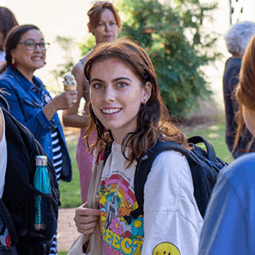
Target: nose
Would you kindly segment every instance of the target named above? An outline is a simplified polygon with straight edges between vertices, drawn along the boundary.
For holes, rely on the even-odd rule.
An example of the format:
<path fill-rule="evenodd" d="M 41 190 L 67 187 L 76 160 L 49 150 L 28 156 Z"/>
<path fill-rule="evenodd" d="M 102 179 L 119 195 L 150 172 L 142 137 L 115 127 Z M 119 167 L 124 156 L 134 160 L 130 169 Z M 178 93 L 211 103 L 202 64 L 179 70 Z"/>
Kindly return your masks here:
<path fill-rule="evenodd" d="M 105 90 L 105 93 L 104 98 L 106 102 L 112 102 L 114 101 L 116 96 L 114 88 L 111 86 L 107 86 Z"/>
<path fill-rule="evenodd" d="M 110 30 L 110 25 L 106 23 L 105 26 L 105 30 L 106 32 Z"/>
<path fill-rule="evenodd" d="M 39 45 L 40 44 L 36 44 L 34 50 L 35 51 L 42 51 Z"/>

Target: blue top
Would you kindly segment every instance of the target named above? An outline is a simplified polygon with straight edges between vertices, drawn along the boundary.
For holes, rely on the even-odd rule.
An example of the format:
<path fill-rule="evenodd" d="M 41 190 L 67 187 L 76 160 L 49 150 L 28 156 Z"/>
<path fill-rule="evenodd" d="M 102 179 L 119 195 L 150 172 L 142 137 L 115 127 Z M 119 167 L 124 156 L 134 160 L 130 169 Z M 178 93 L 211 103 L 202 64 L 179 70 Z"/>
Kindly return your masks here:
<path fill-rule="evenodd" d="M 255 170 L 255 153 L 250 153 L 239 158 L 223 169 L 219 176 L 206 212 L 204 224 L 200 238 L 199 255 L 217 255 L 222 254 L 226 255 L 241 254 L 250 255 L 255 254 Z"/>
<path fill-rule="evenodd" d="M 231 57 L 226 61 L 223 79 L 223 84 L 224 100 L 225 106 L 226 126 L 225 137 L 226 143 L 231 153 L 232 151 L 235 139 L 235 135 L 237 130 L 237 124 L 234 120 L 235 115 L 238 110 L 238 106 L 235 100 L 235 93 L 239 80 L 239 75 L 241 67 L 242 60 L 239 58 Z M 232 154 L 234 158 L 236 158 L 247 153 L 244 151 L 252 138 L 252 134 L 247 130 L 245 137 L 239 139 L 238 145 L 236 150 Z M 250 150 L 255 152 L 255 141 L 253 143 Z"/>
<path fill-rule="evenodd" d="M 72 178 L 71 158 L 70 159 L 61 124 L 57 112 L 50 121 L 49 121 L 43 111 L 44 106 L 51 100 L 50 94 L 46 89 L 41 80 L 33 75 L 33 80 L 34 84 L 29 81 L 16 69 L 10 66 L 0 75 L 0 88 L 3 89 L 5 93 L 3 95 L 8 102 L 12 115 L 30 130 L 38 141 L 39 141 L 48 157 L 53 161 L 52 141 L 51 134 L 53 130 L 57 129 L 59 133 L 61 146 L 63 155 L 63 168 L 61 174 L 61 179 L 70 182 Z"/>

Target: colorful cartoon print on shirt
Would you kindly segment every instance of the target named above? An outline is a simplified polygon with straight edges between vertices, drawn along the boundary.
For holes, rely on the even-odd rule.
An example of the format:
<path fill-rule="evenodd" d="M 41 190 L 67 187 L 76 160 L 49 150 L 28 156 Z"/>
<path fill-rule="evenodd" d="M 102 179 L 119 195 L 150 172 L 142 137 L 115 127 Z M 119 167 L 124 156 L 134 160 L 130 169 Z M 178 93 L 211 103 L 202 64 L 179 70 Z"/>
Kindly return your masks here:
<path fill-rule="evenodd" d="M 127 224 L 123 217 L 130 214 L 131 211 L 137 208 L 137 204 L 134 191 L 130 189 L 129 182 L 122 176 L 118 174 L 114 174 L 101 182 L 100 194 L 100 225 L 103 236 L 104 244 L 104 251 L 106 255 L 110 255 L 114 254 L 119 255 L 137 255 L 141 254 L 144 233 L 143 230 L 143 217 L 141 216 L 136 219 L 132 220 L 131 224 Z"/>
<path fill-rule="evenodd" d="M 154 248 L 153 253 L 152 255 L 180 255 L 180 252 L 176 246 L 171 243 L 167 242 L 163 242 L 159 244 Z"/>

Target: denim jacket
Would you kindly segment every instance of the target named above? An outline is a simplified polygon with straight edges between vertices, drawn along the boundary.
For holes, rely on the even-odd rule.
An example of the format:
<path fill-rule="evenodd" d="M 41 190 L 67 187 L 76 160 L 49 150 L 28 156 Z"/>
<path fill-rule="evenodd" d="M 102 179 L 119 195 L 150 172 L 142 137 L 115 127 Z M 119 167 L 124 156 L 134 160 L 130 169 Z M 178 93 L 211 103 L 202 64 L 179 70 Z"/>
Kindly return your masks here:
<path fill-rule="evenodd" d="M 30 130 L 38 141 L 39 141 L 48 157 L 53 161 L 52 140 L 51 135 L 51 131 L 57 128 L 60 135 L 60 143 L 62 150 L 63 166 L 61 174 L 61 179 L 70 183 L 72 176 L 71 159 L 70 159 L 61 124 L 57 112 L 50 121 L 49 121 L 43 111 L 44 106 L 51 100 L 49 92 L 48 92 L 40 79 L 34 76 L 33 79 L 34 84 L 29 81 L 16 69 L 9 65 L 0 77 L 0 89 L 3 89 L 4 93 L 3 95 L 8 102 L 10 109 L 12 115 Z"/>

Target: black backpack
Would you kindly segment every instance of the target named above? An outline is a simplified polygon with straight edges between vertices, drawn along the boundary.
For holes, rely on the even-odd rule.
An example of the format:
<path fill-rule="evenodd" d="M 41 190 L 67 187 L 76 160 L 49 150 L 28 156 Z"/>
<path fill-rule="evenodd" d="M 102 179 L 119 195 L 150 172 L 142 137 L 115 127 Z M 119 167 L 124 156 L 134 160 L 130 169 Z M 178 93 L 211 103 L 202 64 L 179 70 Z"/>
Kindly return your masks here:
<path fill-rule="evenodd" d="M 188 139 L 189 144 L 193 147 L 190 151 L 183 146 L 173 141 L 158 141 L 154 147 L 150 149 L 147 153 L 140 158 L 137 165 L 134 180 L 134 189 L 138 205 L 137 209 L 131 212 L 129 216 L 124 216 L 125 220 L 130 224 L 132 219 L 135 219 L 141 215 L 143 215 L 144 193 L 144 186 L 154 160 L 161 152 L 168 150 L 174 150 L 186 156 L 191 170 L 194 187 L 194 194 L 201 216 L 204 217 L 205 211 L 213 188 L 216 182 L 219 171 L 228 164 L 216 156 L 213 146 L 205 139 L 200 136 L 195 136 Z M 202 142 L 206 145 L 206 151 L 195 145 Z M 105 162 L 109 155 L 112 147 L 107 147 L 106 150 Z"/>
<path fill-rule="evenodd" d="M 52 242 L 52 238 L 56 231 L 57 227 L 59 199 L 60 197 L 54 167 L 49 157 L 47 167 L 49 173 L 51 186 L 51 194 L 44 194 L 35 189 L 33 185 L 34 176 L 36 168 L 35 159 L 37 155 L 46 155 L 40 144 L 29 130 L 12 116 L 8 111 L 2 108 L 3 114 L 5 119 L 7 148 L 7 166 L 4 190 L 2 201 L 5 206 L 0 206 L 0 216 L 4 219 L 9 217 L 8 221 L 12 221 L 16 232 L 11 231 L 10 236 L 12 249 L 15 245 L 19 254 L 48 254 Z M 39 194 L 47 205 L 48 211 L 46 216 L 47 220 L 47 226 L 45 231 L 36 231 L 34 227 L 35 211 L 35 196 Z M 8 253 L 8 249 L 0 244 L 0 255 L 13 253 Z M 1 104 L 8 108 L 8 104 L 3 104 L 4 100 L 0 98 Z M 7 229 L 12 228 L 5 219 L 5 224 L 7 225 Z"/>

